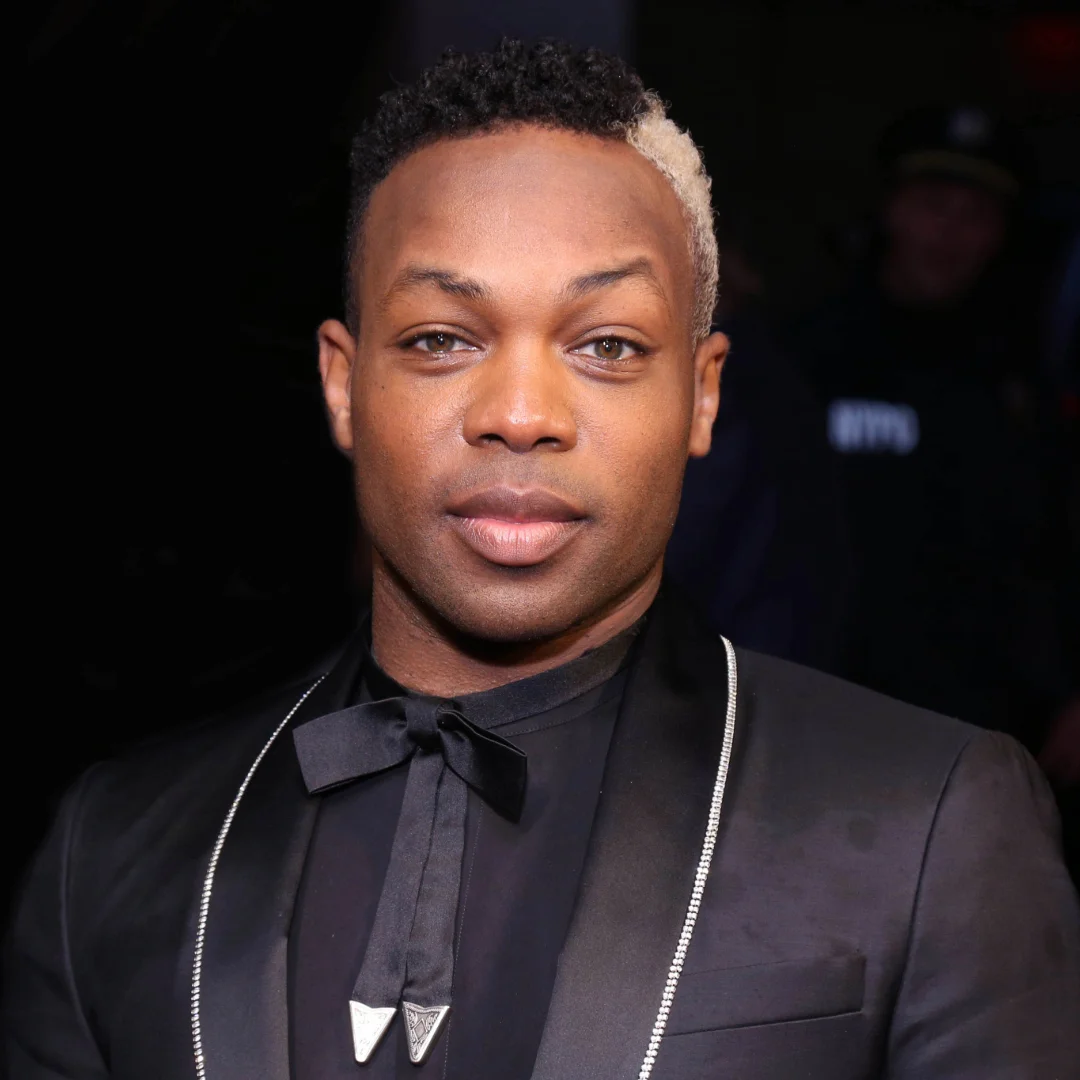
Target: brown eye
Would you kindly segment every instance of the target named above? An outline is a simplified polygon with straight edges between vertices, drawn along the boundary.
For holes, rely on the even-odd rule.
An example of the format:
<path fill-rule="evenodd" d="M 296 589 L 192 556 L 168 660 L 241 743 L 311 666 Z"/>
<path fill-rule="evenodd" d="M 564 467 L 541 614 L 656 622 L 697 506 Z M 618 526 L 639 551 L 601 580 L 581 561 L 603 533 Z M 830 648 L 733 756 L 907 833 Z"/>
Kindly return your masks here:
<path fill-rule="evenodd" d="M 618 337 L 610 336 L 593 340 L 585 345 L 580 351 L 592 356 L 597 359 L 609 362 L 625 361 L 640 353 L 641 349 Z"/>
<path fill-rule="evenodd" d="M 427 345 L 427 351 L 434 352 L 449 352 L 452 344 L 455 339 L 445 333 L 440 332 L 428 335 L 423 339 Z"/>
<path fill-rule="evenodd" d="M 460 338 L 450 333 L 441 331 L 435 331 L 420 335 L 408 342 L 407 347 L 435 355 L 443 355 L 469 348 L 472 348 Z"/>

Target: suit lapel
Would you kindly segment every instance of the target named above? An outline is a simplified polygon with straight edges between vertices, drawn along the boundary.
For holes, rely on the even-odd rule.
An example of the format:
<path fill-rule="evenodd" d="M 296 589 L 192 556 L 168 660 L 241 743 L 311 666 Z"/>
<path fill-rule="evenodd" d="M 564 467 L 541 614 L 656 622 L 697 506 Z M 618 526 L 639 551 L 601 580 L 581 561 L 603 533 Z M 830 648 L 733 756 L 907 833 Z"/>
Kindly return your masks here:
<path fill-rule="evenodd" d="M 722 642 L 699 629 L 694 616 L 664 589 L 654 605 L 616 727 L 574 917 L 562 954 L 533 1080 L 634 1080 L 644 1059 L 691 896 L 696 866 L 701 852 L 723 735 L 727 700 L 725 651 Z"/>
<path fill-rule="evenodd" d="M 294 903 L 319 805 L 304 789 L 289 730 L 303 721 L 347 706 L 366 651 L 360 634 L 351 639 L 337 665 L 306 699 L 267 750 L 239 801 L 216 866 L 207 913 L 200 987 L 201 1047 L 207 1080 L 289 1080 L 288 937 Z M 267 716 L 266 737 L 279 725 L 294 702 L 287 703 L 280 716 Z"/>
<path fill-rule="evenodd" d="M 698 628 L 693 616 L 664 590 L 654 606 L 617 723 L 575 913 L 562 955 L 533 1080 L 634 1080 L 644 1057 L 690 899 L 722 742 L 726 704 L 726 659 L 722 643 Z M 319 803 L 306 795 L 287 729 L 273 741 L 239 803 L 217 865 L 206 925 L 200 992 L 202 1048 L 206 1080 L 289 1080 L 288 937 L 293 907 Z M 355 637 L 332 672 L 299 708 L 287 727 L 347 705 L 364 656 L 363 642 Z M 267 717 L 267 736 L 284 717 Z"/>

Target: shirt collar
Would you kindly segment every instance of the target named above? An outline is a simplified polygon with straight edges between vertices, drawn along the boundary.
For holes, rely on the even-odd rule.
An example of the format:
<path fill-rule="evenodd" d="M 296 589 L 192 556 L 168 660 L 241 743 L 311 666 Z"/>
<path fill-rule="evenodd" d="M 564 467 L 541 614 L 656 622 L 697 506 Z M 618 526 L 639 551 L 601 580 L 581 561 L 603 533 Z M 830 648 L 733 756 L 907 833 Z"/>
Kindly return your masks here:
<path fill-rule="evenodd" d="M 634 624 L 606 642 L 559 666 L 497 687 L 452 698 L 456 706 L 476 724 L 489 728 L 545 713 L 581 696 L 606 682 L 630 662 L 634 644 L 648 617 L 644 616 Z M 364 667 L 360 700 L 379 700 L 390 697 L 417 695 L 384 672 L 369 651 Z"/>

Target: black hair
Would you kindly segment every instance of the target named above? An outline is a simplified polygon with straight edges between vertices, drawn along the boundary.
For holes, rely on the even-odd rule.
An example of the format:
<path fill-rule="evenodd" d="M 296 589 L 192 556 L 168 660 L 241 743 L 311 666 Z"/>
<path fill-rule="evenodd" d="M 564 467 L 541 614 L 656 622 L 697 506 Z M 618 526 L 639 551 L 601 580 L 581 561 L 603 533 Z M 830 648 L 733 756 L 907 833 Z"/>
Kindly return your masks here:
<path fill-rule="evenodd" d="M 426 145 L 444 138 L 459 138 L 496 129 L 505 124 L 526 123 L 614 138 L 649 108 L 643 81 L 624 60 L 595 49 L 578 49 L 566 43 L 548 40 L 529 47 L 518 40 L 503 39 L 493 51 L 466 55 L 450 51 L 412 83 L 386 93 L 353 140 L 350 157 L 350 196 L 345 253 L 344 298 L 349 329 L 356 333 L 358 316 L 353 270 L 360 244 L 363 219 L 373 191 L 399 161 Z"/>

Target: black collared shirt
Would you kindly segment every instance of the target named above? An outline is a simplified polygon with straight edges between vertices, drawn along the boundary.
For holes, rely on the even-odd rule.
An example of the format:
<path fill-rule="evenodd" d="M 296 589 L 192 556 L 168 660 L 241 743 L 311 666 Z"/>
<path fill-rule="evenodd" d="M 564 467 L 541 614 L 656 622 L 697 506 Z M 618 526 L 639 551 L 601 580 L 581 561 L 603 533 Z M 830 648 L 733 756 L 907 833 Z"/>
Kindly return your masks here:
<path fill-rule="evenodd" d="M 488 712 L 505 702 L 512 720 L 491 727 L 528 754 L 528 784 L 522 819 L 514 824 L 491 810 L 470 789 L 460 901 L 457 909 L 453 998 L 447 1026 L 424 1065 L 410 1063 L 400 1015 L 365 1066 L 354 1060 L 347 1003 L 367 945 L 390 856 L 408 770 L 407 764 L 320 796 L 321 804 L 303 875 L 289 941 L 290 1042 L 293 1080 L 526 1080 L 531 1074 L 544 1027 L 560 952 L 569 927 L 601 787 L 603 772 L 626 678 L 625 662 L 633 634 L 603 647 L 611 674 L 596 686 L 596 668 L 587 657 L 504 687 L 458 699 L 467 715 L 470 705 Z M 360 703 L 405 692 L 370 661 L 354 700 Z M 593 687 L 575 694 L 575 683 Z"/>

